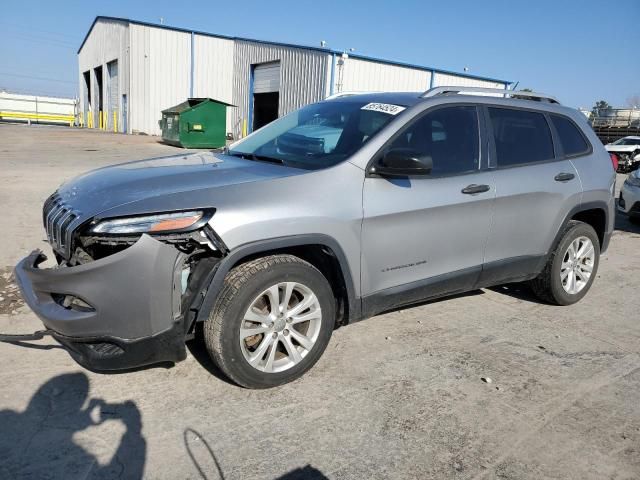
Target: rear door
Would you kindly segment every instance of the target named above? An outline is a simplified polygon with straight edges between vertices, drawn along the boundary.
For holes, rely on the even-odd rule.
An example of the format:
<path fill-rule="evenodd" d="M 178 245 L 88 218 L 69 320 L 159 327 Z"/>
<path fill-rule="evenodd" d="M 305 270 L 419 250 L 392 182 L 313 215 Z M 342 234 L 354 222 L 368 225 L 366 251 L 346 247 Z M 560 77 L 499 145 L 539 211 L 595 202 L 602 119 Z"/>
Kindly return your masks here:
<path fill-rule="evenodd" d="M 492 283 L 491 280 L 515 280 L 539 268 L 565 218 L 573 207 L 580 204 L 582 191 L 580 180 L 570 160 L 563 157 L 555 148 L 549 114 L 540 111 L 488 106 L 485 111 L 492 146 L 490 158 L 496 189 L 493 219 L 486 250 L 482 283 Z"/>
<path fill-rule="evenodd" d="M 394 148 L 409 148 L 433 159 L 432 175 L 426 177 L 386 178 L 371 176 L 365 179 L 363 197 L 364 217 L 362 231 L 362 291 L 367 311 L 377 311 L 444 293 L 469 289 L 479 277 L 495 191 L 492 184 L 492 173 L 482 168 L 481 159 L 486 150 L 481 148 L 478 107 L 469 105 L 450 105 L 429 110 L 402 130 L 382 151 Z"/>

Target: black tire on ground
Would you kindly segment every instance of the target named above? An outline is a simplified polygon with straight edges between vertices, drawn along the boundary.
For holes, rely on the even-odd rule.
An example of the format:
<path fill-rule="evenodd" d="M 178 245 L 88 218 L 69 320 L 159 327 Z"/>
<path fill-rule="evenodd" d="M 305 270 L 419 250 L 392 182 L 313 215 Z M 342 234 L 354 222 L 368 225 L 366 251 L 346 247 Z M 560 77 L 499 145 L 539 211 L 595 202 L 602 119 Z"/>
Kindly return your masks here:
<path fill-rule="evenodd" d="M 558 305 L 569 305 L 577 302 L 585 296 L 597 275 L 600 253 L 600 244 L 599 239 L 593 227 L 583 222 L 571 220 L 564 228 L 559 241 L 539 276 L 530 282 L 533 291 L 541 300 Z M 572 241 L 581 236 L 589 238 L 594 246 L 595 254 L 593 270 L 587 284 L 577 294 L 570 294 L 564 290 L 560 277 L 560 270 L 564 255 Z"/>
<path fill-rule="evenodd" d="M 290 382 L 300 377 L 314 365 L 320 357 L 328 344 L 335 325 L 335 299 L 330 285 L 321 272 L 308 262 L 292 255 L 272 255 L 253 260 L 235 267 L 226 275 L 224 283 L 208 319 L 205 322 L 203 332 L 208 352 L 215 363 L 229 379 L 246 388 L 270 388 Z M 300 362 L 287 370 L 275 373 L 265 373 L 251 366 L 245 358 L 240 345 L 240 327 L 246 311 L 257 296 L 271 286 L 284 281 L 301 283 L 313 291 L 318 299 L 322 313 L 320 332 L 315 344 Z"/>

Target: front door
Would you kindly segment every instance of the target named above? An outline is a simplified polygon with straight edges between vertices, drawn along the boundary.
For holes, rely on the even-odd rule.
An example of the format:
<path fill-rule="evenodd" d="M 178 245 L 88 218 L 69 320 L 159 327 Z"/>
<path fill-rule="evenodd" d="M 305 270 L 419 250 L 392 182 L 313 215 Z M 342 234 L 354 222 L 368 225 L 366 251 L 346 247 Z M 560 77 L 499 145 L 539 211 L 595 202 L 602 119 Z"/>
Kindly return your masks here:
<path fill-rule="evenodd" d="M 475 106 L 458 105 L 436 108 L 426 112 L 397 135 L 384 150 L 395 148 L 408 148 L 432 159 L 433 168 L 430 176 L 393 179 L 377 177 L 366 177 L 363 197 L 364 215 L 362 233 L 362 290 L 365 311 L 374 313 L 429 297 L 466 290 L 473 286 L 481 271 L 495 193 L 492 173 L 482 169 L 480 132 L 478 110 Z"/>

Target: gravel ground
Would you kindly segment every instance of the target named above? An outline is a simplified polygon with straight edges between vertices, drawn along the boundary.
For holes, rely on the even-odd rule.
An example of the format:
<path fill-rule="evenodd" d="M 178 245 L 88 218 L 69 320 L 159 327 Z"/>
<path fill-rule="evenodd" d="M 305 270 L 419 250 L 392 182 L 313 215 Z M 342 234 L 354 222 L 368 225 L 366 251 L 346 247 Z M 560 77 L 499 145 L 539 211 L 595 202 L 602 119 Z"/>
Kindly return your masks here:
<path fill-rule="evenodd" d="M 0 344 L 0 478 L 119 478 L 296 479 L 435 478 L 568 479 L 640 479 L 640 228 L 618 216 L 616 230 L 590 293 L 578 305 L 558 307 L 538 303 L 526 287 L 517 285 L 481 290 L 380 316 L 336 331 L 323 358 L 302 380 L 268 391 L 243 390 L 223 380 L 208 359 L 201 342 L 192 342 L 188 359 L 172 368 L 153 368 L 129 373 L 105 375 L 89 372 L 76 365 L 65 351 L 48 339 L 25 345 Z M 87 170 L 117 162 L 182 152 L 150 138 L 48 127 L 0 125 L 0 203 L 4 208 L 0 230 L 0 332 L 31 332 L 42 326 L 16 295 L 11 278 L 12 265 L 35 247 L 45 248 L 40 212 L 43 200 L 63 181 Z"/>

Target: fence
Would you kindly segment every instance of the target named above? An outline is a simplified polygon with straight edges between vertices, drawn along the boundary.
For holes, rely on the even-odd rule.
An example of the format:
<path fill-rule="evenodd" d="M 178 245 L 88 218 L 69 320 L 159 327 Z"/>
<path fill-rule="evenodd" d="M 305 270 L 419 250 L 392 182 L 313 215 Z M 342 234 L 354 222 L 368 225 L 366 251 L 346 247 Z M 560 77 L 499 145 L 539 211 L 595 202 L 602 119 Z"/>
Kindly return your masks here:
<path fill-rule="evenodd" d="M 608 108 L 596 110 L 591 116 L 591 122 L 593 127 L 626 128 L 640 128 L 640 109 L 621 109 Z"/>
<path fill-rule="evenodd" d="M 76 118 L 78 103 L 76 99 L 54 97 L 17 94 L 6 92 L 0 92 L 0 120 L 19 121 L 30 123 L 65 124 L 72 126 L 76 123 Z"/>

